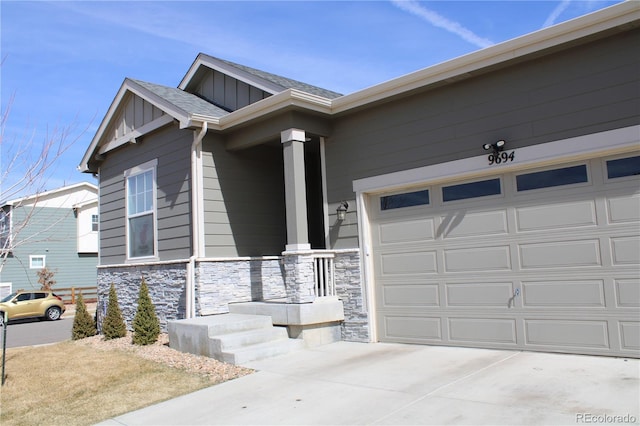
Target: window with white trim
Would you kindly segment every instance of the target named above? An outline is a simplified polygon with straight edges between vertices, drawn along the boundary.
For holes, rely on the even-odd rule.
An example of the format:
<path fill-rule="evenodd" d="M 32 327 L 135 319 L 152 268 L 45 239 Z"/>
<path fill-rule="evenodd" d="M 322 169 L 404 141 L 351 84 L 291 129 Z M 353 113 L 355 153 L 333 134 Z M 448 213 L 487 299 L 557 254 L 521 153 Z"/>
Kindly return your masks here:
<path fill-rule="evenodd" d="M 91 218 L 92 232 L 98 232 L 99 228 L 99 216 L 97 215 L 91 215 Z"/>
<path fill-rule="evenodd" d="M 127 258 L 135 258 L 152 257 L 156 255 L 156 207 L 155 198 L 156 190 L 155 185 L 157 161 L 153 161 L 125 171 L 126 186 L 127 236 Z"/>
<path fill-rule="evenodd" d="M 29 257 L 29 261 L 30 269 L 41 269 L 46 267 L 46 256 L 42 255 L 30 255 Z"/>

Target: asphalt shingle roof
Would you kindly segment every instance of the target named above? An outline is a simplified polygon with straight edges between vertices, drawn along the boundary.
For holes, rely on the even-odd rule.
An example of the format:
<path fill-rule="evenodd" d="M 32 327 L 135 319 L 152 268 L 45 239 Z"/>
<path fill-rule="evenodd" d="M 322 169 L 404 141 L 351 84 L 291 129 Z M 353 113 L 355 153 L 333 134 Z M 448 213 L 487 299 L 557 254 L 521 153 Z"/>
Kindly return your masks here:
<path fill-rule="evenodd" d="M 303 91 L 312 94 L 331 99 L 343 96 L 342 94 L 315 86 L 295 80 L 284 77 L 264 71 L 239 64 L 219 58 L 204 54 L 200 55 L 214 59 L 241 70 L 280 86 L 285 90 L 291 88 Z"/>
<path fill-rule="evenodd" d="M 197 96 L 180 89 L 134 79 L 129 79 L 169 102 L 187 113 L 209 116 L 218 118 L 229 114 L 229 112 Z"/>

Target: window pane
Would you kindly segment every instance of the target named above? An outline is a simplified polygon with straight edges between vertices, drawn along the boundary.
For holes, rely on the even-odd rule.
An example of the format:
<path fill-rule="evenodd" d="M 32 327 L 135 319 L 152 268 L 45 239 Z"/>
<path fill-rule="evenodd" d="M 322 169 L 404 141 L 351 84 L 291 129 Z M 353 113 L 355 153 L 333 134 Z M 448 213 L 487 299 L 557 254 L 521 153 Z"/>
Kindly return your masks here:
<path fill-rule="evenodd" d="M 411 192 L 380 197 L 380 206 L 381 210 L 397 209 L 398 208 L 422 205 L 428 205 L 430 201 L 429 198 L 429 191 L 426 190 Z"/>
<path fill-rule="evenodd" d="M 130 257 L 154 256 L 154 238 L 153 217 L 152 213 L 147 215 L 129 219 L 129 245 Z"/>
<path fill-rule="evenodd" d="M 640 175 L 640 156 L 636 156 L 634 157 L 630 157 L 607 161 L 607 168 L 608 178 L 610 179 L 629 176 Z"/>
<path fill-rule="evenodd" d="M 587 182 L 588 180 L 586 164 L 577 166 L 531 173 L 516 176 L 517 191 L 523 191 L 551 187 Z"/>
<path fill-rule="evenodd" d="M 35 269 L 39 269 L 44 268 L 45 264 L 45 261 L 44 257 L 40 256 L 34 256 L 30 258 L 30 268 Z"/>
<path fill-rule="evenodd" d="M 493 195 L 497 195 L 501 193 L 501 185 L 499 177 L 497 178 L 488 180 L 450 186 L 442 188 L 443 200 L 445 202 Z"/>
<path fill-rule="evenodd" d="M 147 212 L 153 210 L 153 172 L 150 170 L 141 174 L 128 178 L 128 213 L 131 215 Z"/>

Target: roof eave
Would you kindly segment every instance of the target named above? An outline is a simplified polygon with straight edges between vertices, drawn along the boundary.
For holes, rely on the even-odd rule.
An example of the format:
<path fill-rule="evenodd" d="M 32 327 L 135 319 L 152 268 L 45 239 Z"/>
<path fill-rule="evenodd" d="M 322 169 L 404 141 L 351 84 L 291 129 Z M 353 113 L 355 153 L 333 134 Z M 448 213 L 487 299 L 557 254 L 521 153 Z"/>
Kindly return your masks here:
<path fill-rule="evenodd" d="M 183 78 L 178 86 L 178 89 L 185 90 L 201 66 L 216 70 L 269 93 L 274 94 L 281 92 L 283 87 L 272 82 L 233 66 L 216 58 L 200 53 L 191 66 Z"/>
<path fill-rule="evenodd" d="M 288 89 L 284 91 L 266 98 L 235 111 L 219 119 L 219 130 L 226 130 L 262 117 L 268 114 L 292 107 L 297 107 L 323 114 L 331 115 L 332 111 L 332 100 L 295 89 Z"/>
<path fill-rule="evenodd" d="M 640 1 L 627 1 L 599 11 L 501 43 L 394 79 L 333 100 L 333 113 L 340 113 L 434 84 L 457 80 L 468 77 L 473 73 L 485 68 L 519 58 L 591 35 L 630 23 L 640 18 Z"/>
<path fill-rule="evenodd" d="M 128 92 L 132 93 L 144 99 L 160 109 L 181 123 L 181 127 L 186 127 L 185 123 L 189 122 L 189 115 L 183 110 L 177 107 L 156 94 L 127 77 L 123 82 L 93 138 L 78 167 L 79 172 L 90 173 L 94 171 L 89 167 L 89 163 L 98 150 L 100 142 L 116 113 L 122 101 Z"/>

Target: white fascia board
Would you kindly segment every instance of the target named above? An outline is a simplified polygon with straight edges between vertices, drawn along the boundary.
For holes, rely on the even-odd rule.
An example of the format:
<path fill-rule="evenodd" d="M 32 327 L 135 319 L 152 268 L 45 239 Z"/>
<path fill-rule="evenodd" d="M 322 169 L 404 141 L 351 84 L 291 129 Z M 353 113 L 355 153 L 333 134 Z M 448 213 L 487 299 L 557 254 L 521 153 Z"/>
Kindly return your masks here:
<path fill-rule="evenodd" d="M 581 17 L 516 38 L 406 75 L 333 100 L 333 113 L 339 113 L 396 95 L 433 84 L 450 80 L 464 79 L 472 72 L 513 59 L 517 58 L 609 29 L 640 19 L 640 1 L 626 1 L 621 3 Z"/>
<path fill-rule="evenodd" d="M 224 74 L 262 90 L 272 94 L 278 93 L 282 91 L 282 87 L 274 83 L 242 70 L 210 56 L 200 54 L 191 66 L 187 73 L 183 78 L 178 87 L 179 89 L 184 90 L 191 81 L 201 66 L 204 66 L 210 69 L 218 71 Z"/>
<path fill-rule="evenodd" d="M 224 130 L 254 119 L 290 106 L 297 106 L 310 111 L 314 111 L 330 115 L 331 113 L 331 100 L 320 96 L 314 95 L 295 89 L 288 89 L 249 105 L 222 117 L 219 120 L 219 126 L 220 130 Z"/>
<path fill-rule="evenodd" d="M 149 102 L 174 118 L 180 122 L 184 122 L 188 121 L 189 117 L 188 113 L 166 100 L 133 81 L 127 79 L 128 85 L 128 90 L 132 93 Z"/>
<path fill-rule="evenodd" d="M 636 151 L 640 149 L 640 125 L 628 127 L 591 134 L 515 149 L 515 161 L 498 166 L 488 166 L 487 155 L 473 157 L 411 169 L 355 180 L 353 184 L 353 189 L 356 194 L 389 191 L 401 188 L 461 179 L 466 179 L 511 172 L 529 168 L 546 166 L 559 164 L 607 155 Z M 508 140 L 504 150 L 509 151 Z"/>
<path fill-rule="evenodd" d="M 188 121 L 187 114 L 153 93 L 131 80 L 126 78 L 117 93 L 83 157 L 78 169 L 81 172 L 89 172 L 88 164 L 92 156 L 96 151 L 101 140 L 106 130 L 111 123 L 118 109 L 128 92 L 132 93 L 151 103 L 182 123 Z"/>
<path fill-rule="evenodd" d="M 96 207 L 98 204 L 98 200 L 96 197 L 96 199 L 83 202 L 75 204 L 71 207 L 74 209 L 83 209 L 89 206 L 95 205 Z"/>
<path fill-rule="evenodd" d="M 14 205 L 27 203 L 33 200 L 46 198 L 57 195 L 62 192 L 66 191 L 71 192 L 81 189 L 85 189 L 91 192 L 93 192 L 97 195 L 98 191 L 98 187 L 90 182 L 85 182 L 78 183 L 39 193 L 30 195 L 5 202 L 4 205 L 14 206 Z"/>
<path fill-rule="evenodd" d="M 100 125 L 83 157 L 78 169 L 81 172 L 89 172 L 88 164 L 91 158 L 94 154 L 103 135 L 106 129 L 110 123 L 116 111 L 127 91 L 127 80 L 125 79 L 118 91 L 105 115 L 102 120 Z"/>

